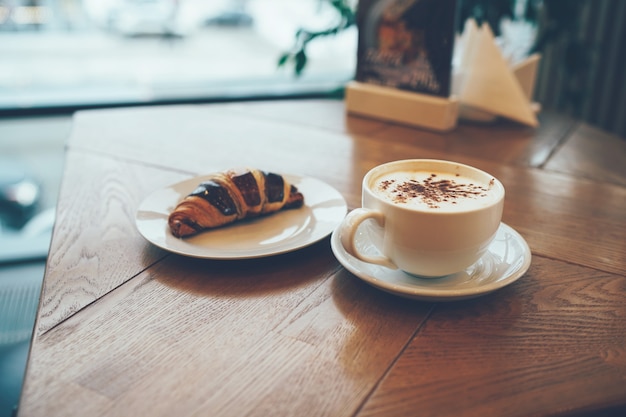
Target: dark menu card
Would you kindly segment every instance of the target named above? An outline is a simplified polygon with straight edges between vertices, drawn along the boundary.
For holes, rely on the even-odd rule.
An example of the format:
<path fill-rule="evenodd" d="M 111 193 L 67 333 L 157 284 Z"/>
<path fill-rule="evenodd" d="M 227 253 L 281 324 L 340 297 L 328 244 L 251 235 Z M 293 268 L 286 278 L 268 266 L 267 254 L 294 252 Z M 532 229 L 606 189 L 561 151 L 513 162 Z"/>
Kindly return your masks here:
<path fill-rule="evenodd" d="M 449 97 L 453 47 L 454 43 L 454 28 L 456 8 L 456 0 L 359 0 L 357 12 L 357 23 L 359 32 L 358 55 L 356 77 L 357 81 L 445 97 Z"/>

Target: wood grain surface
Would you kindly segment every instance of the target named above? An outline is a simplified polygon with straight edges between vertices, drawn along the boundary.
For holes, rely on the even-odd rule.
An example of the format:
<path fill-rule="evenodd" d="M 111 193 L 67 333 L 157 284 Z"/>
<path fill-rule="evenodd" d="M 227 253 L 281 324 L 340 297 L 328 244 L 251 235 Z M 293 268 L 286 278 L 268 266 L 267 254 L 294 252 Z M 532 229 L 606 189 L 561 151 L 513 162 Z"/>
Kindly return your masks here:
<path fill-rule="evenodd" d="M 418 336 L 414 338 L 394 367 L 365 406 L 361 415 L 406 416 L 408 410 L 419 410 L 419 416 L 476 416 L 495 415 L 518 416 L 541 415 L 547 410 L 572 412 L 594 402 L 623 403 L 625 397 L 623 385 L 626 353 L 626 334 L 623 322 L 614 321 L 614 317 L 626 317 L 626 306 L 623 299 L 626 289 L 626 278 L 541 257 L 534 257 L 532 267 L 523 279 L 497 293 L 482 298 L 458 303 L 438 304 Z"/>
<path fill-rule="evenodd" d="M 346 115 L 342 100 L 297 100 L 81 111 L 74 117 L 57 216 L 18 416 L 316 416 L 512 416 L 621 415 L 626 409 L 626 141 L 558 114 L 542 113 L 536 130 L 501 121 L 490 125 L 464 124 L 445 134 Z M 530 270 L 512 285 L 477 299 L 446 303 L 409 300 L 376 289 L 345 270 L 332 253 L 328 237 L 304 249 L 272 257 L 230 261 L 187 258 L 161 250 L 144 241 L 135 228 L 135 213 L 142 200 L 155 190 L 193 176 L 239 165 L 315 177 L 338 189 L 352 209 L 360 206 L 362 176 L 382 162 L 408 158 L 440 158 L 474 165 L 499 178 L 507 188 L 503 220 L 525 238 L 533 252 Z"/>

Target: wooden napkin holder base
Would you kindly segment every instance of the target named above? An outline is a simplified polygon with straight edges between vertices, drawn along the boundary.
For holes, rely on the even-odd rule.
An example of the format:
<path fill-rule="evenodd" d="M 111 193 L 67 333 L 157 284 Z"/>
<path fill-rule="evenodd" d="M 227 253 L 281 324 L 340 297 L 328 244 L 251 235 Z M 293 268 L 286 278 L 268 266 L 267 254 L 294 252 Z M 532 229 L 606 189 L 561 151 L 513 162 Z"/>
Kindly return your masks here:
<path fill-rule="evenodd" d="M 346 111 L 350 113 L 424 128 L 437 131 L 450 131 L 456 127 L 459 113 L 459 104 L 456 97 L 445 98 L 354 81 L 350 81 L 346 86 L 345 95 Z"/>

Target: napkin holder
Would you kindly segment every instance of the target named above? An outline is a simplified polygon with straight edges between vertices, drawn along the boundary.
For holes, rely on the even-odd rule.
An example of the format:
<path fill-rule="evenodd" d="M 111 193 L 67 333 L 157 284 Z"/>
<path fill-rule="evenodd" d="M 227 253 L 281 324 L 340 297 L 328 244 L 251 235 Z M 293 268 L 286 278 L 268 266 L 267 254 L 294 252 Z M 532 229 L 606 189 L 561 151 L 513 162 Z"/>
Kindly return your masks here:
<path fill-rule="evenodd" d="M 345 92 L 346 109 L 348 113 L 404 124 L 415 126 L 437 131 L 449 131 L 455 128 L 457 124 L 459 109 L 459 104 L 457 98 L 453 96 L 448 98 L 408 91 L 355 81 L 351 81 L 346 85 Z"/>

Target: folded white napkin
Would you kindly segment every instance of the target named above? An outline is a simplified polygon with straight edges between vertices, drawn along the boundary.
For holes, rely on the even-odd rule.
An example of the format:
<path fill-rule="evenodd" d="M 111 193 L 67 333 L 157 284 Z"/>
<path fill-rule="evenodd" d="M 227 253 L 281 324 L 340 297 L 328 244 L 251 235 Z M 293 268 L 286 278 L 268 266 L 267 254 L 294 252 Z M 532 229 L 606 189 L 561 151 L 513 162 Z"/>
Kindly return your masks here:
<path fill-rule="evenodd" d="M 452 93 L 457 96 L 461 107 L 459 116 L 476 120 L 488 121 L 500 116 L 534 127 L 538 125 L 536 114 L 537 106 L 531 102 L 539 56 L 533 55 L 512 66 L 506 60 L 496 42 L 492 31 L 487 23 L 479 27 L 473 19 L 466 22 L 462 36 L 458 39 L 456 47 L 458 49 L 453 65 Z"/>

